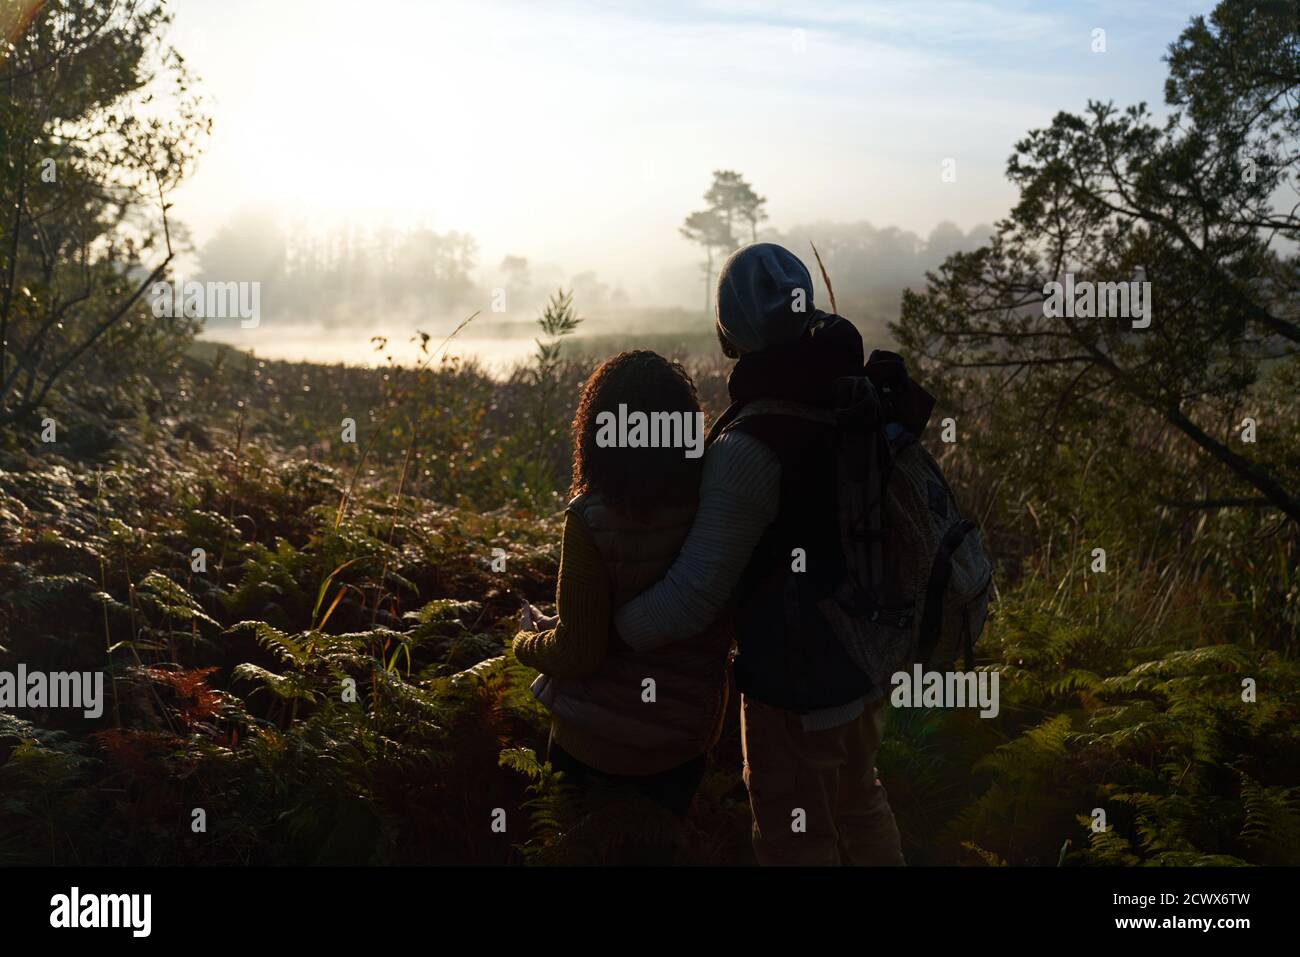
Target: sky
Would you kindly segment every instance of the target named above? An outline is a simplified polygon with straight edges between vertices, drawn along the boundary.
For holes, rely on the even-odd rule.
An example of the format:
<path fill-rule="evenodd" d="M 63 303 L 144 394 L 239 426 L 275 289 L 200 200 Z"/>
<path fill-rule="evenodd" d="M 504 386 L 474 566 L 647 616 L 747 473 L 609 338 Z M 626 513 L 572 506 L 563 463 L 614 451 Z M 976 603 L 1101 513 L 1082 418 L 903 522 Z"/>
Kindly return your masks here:
<path fill-rule="evenodd" d="M 1098 2 L 919 0 L 760 2 L 729 0 L 579 3 L 490 0 L 172 0 L 172 41 L 202 81 L 214 127 L 195 175 L 172 197 L 199 246 L 241 207 L 261 206 L 290 222 L 380 224 L 466 231 L 477 237 L 485 267 L 513 253 L 572 272 L 595 269 L 603 282 L 622 284 L 634 301 L 653 305 L 661 269 L 698 263 L 699 251 L 676 232 L 685 214 L 699 208 L 714 168 L 738 169 L 768 201 L 769 224 L 782 229 L 819 220 L 866 221 L 925 234 L 945 219 L 967 228 L 1003 217 L 1016 196 L 1002 174 L 1016 140 L 1061 110 L 1081 111 L 1091 99 L 1162 104 L 1165 49 L 1193 15 L 1211 10 L 1211 0 L 1102 0 Z M 955 182 L 942 180 L 945 159 L 955 161 Z M 1105 30 L 1105 52 L 1094 52 L 1095 30 Z"/>

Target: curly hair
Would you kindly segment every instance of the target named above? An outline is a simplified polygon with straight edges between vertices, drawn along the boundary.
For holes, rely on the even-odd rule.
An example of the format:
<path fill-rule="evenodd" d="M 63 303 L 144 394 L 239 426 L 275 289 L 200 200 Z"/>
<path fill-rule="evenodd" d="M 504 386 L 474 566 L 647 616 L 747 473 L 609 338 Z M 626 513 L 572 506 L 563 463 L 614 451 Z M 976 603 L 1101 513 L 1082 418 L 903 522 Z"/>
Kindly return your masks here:
<path fill-rule="evenodd" d="M 602 411 L 617 415 L 620 404 L 626 405 L 628 412 L 678 412 L 689 415 L 701 411 L 695 385 L 682 365 L 648 350 L 632 350 L 608 358 L 593 371 L 584 384 L 572 425 L 574 449 L 570 496 L 593 492 L 602 495 L 610 505 L 624 511 L 644 513 L 663 505 L 694 503 L 697 497 L 703 458 L 688 458 L 681 447 L 624 447 L 602 446 L 597 443 L 597 418 Z"/>

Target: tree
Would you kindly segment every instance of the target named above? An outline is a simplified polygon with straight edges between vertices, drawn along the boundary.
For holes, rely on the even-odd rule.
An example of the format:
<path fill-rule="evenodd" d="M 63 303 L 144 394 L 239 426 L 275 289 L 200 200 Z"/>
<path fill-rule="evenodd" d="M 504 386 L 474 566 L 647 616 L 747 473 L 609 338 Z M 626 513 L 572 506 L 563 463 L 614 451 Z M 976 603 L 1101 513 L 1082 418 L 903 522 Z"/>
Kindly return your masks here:
<path fill-rule="evenodd" d="M 704 247 L 706 258 L 702 268 L 705 274 L 706 312 L 711 307 L 713 265 L 715 253 L 726 255 L 740 245 L 735 235 L 735 227 L 742 222 L 750 223 L 751 241 L 756 241 L 757 223 L 767 218 L 764 207 L 766 199 L 757 195 L 740 174 L 734 171 L 718 170 L 713 172 L 713 182 L 703 197 L 708 204 L 706 209 L 688 215 L 680 231 L 684 237 Z"/>
<path fill-rule="evenodd" d="M 505 255 L 499 267 L 500 271 L 505 277 L 507 292 L 512 302 L 523 302 L 526 297 L 531 286 L 531 279 L 527 257 L 515 255 Z"/>
<path fill-rule="evenodd" d="M 756 242 L 757 223 L 767 218 L 764 208 L 767 198 L 758 196 L 737 171 L 719 170 L 713 172 L 714 180 L 704 197 L 710 208 L 717 210 L 725 222 L 728 234 L 732 234 L 733 224 L 746 221 L 750 226 L 752 242 Z"/>
<path fill-rule="evenodd" d="M 1190 441 L 1203 463 L 1248 493 L 1215 500 L 1275 508 L 1300 524 L 1300 465 L 1295 451 L 1233 442 L 1228 434 L 1245 394 L 1265 373 L 1294 372 L 1300 333 L 1300 263 L 1291 244 L 1300 241 L 1297 207 L 1277 208 L 1274 198 L 1295 185 L 1300 152 L 1300 33 L 1294 5 L 1260 0 L 1223 0 L 1207 21 L 1197 16 L 1171 48 L 1167 99 L 1174 113 L 1158 126 L 1143 104 L 1119 111 L 1111 104 L 1091 102 L 1084 116 L 1062 113 L 1018 143 L 1007 173 L 1020 188 L 1020 200 L 988 245 L 952 256 L 929 279 L 924 293 L 907 293 L 895 334 L 915 359 L 955 373 L 978 376 L 983 395 L 1014 389 L 1025 415 L 1050 424 L 1064 407 L 1087 396 L 1098 414 L 1120 421 L 1142 413 Z M 1153 307 L 1149 329 L 1135 328 L 1127 318 L 1090 319 L 1053 315 L 1047 285 L 1069 273 L 1076 281 L 1123 282 L 1142 277 L 1151 282 Z"/>
<path fill-rule="evenodd" d="M 285 274 L 287 255 L 287 238 L 275 215 L 267 207 L 247 206 L 238 211 L 212 235 L 199 252 L 199 280 L 223 281 L 232 276 L 265 282 L 280 282 Z"/>
<path fill-rule="evenodd" d="M 727 224 L 716 209 L 709 209 L 689 214 L 680 230 L 682 235 L 704 247 L 706 257 L 702 269 L 705 275 L 705 308 L 706 312 L 710 309 L 712 300 L 712 278 L 715 253 L 725 253 L 735 248 L 734 238 Z"/>
<path fill-rule="evenodd" d="M 180 56 L 159 39 L 170 18 L 159 2 L 120 3 L 113 0 L 66 0 L 41 6 L 28 25 L 0 42 L 0 297 L 0 424 L 22 420 L 43 406 L 55 385 L 95 357 L 91 350 L 118 352 L 123 368 L 149 344 L 193 332 L 186 319 L 160 320 L 148 315 L 144 295 L 166 274 L 179 239 L 168 223 L 168 194 L 190 170 L 209 125 L 190 89 L 191 78 Z"/>

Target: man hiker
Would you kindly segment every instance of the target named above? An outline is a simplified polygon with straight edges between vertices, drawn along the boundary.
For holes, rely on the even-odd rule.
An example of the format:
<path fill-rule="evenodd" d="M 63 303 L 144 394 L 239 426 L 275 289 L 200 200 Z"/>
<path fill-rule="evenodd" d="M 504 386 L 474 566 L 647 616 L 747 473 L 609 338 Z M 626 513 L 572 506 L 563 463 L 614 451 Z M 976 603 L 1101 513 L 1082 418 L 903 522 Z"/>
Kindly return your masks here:
<path fill-rule="evenodd" d="M 883 733 L 887 696 L 866 677 L 827 628 L 815 625 L 791 588 L 779 585 L 802 559 L 810 575 L 834 575 L 827 567 L 841 556 L 832 429 L 816 421 L 787 414 L 763 414 L 754 402 L 768 400 L 825 410 L 833 406 L 832 384 L 838 377 L 863 375 L 864 361 L 862 337 L 848 320 L 814 309 L 811 274 L 797 257 L 778 244 L 760 243 L 739 249 L 723 266 L 717 283 L 716 330 L 724 355 L 738 360 L 727 382 L 733 408 L 712 428 L 705 456 L 698 511 L 681 551 L 661 581 L 618 609 L 614 623 L 623 641 L 638 650 L 689 639 L 705 630 L 734 596 L 736 608 L 735 682 L 742 694 L 741 719 L 744 778 L 751 800 L 753 845 L 760 865 L 903 865 L 898 828 L 874 765 Z"/>

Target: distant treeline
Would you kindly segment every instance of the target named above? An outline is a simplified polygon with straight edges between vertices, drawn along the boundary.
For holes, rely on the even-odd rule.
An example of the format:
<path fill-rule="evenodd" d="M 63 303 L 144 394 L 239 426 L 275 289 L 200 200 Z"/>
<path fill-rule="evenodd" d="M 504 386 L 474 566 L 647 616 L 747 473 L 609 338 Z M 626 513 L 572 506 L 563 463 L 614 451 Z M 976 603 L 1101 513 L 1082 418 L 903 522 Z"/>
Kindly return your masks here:
<path fill-rule="evenodd" d="M 593 270 L 568 275 L 557 266 L 536 263 L 521 255 L 508 255 L 495 265 L 481 262 L 478 241 L 466 232 L 341 225 L 322 232 L 282 225 L 268 212 L 250 208 L 236 215 L 199 250 L 200 279 L 261 281 L 264 311 L 269 318 L 311 319 L 327 330 L 373 318 L 379 313 L 448 318 L 480 309 L 484 320 L 529 321 L 548 295 L 561 285 L 573 290 L 575 302 L 586 316 L 614 316 L 650 306 L 674 305 L 700 312 L 699 277 L 695 268 L 665 269 L 650 301 L 637 301 L 620 285 L 603 282 Z M 950 222 L 941 223 L 925 237 L 896 227 L 877 227 L 867 222 L 843 223 L 819 222 L 784 230 L 761 230 L 759 240 L 783 243 L 811 262 L 810 241 L 815 242 L 830 272 L 840 310 L 857 321 L 880 325 L 897 317 L 903 289 L 923 286 L 926 271 L 937 268 L 950 253 L 977 248 L 993 230 L 979 225 L 966 232 Z M 208 324 L 215 329 L 234 320 L 212 319 Z M 823 292 L 818 304 L 827 305 Z"/>

